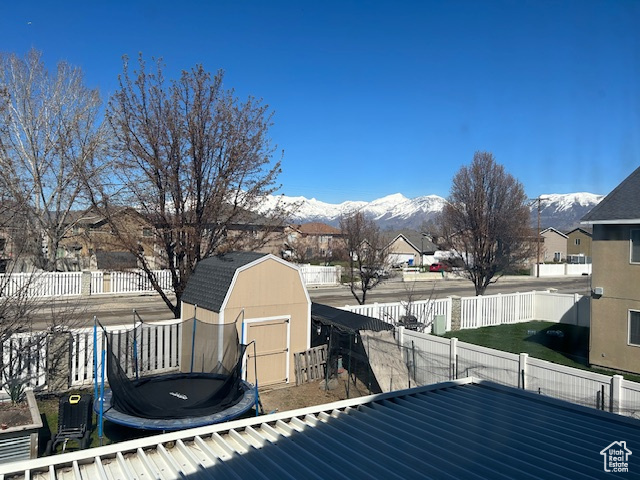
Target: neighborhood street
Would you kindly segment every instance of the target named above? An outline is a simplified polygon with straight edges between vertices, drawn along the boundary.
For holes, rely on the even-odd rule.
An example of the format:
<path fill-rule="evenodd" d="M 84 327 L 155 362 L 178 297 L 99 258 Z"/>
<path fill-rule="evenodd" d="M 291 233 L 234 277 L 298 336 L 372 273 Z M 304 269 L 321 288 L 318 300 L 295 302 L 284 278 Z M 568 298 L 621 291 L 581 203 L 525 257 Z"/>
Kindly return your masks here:
<path fill-rule="evenodd" d="M 112 295 L 97 295 L 89 297 L 71 297 L 64 299 L 43 299 L 36 315 L 36 329 L 46 328 L 51 322 L 51 318 L 61 309 L 73 309 L 77 320 L 74 325 L 80 327 L 93 326 L 94 314 L 103 325 L 130 325 L 133 321 L 133 309 L 145 322 L 173 319 L 171 312 L 158 295 L 147 293 L 145 294 Z M 406 300 L 410 297 L 414 300 L 424 300 L 430 298 L 444 298 L 451 295 L 462 296 L 474 296 L 474 290 L 471 281 L 460 279 L 451 279 L 433 280 L 411 283 L 405 283 L 397 278 L 392 278 L 367 293 L 367 304 L 394 302 Z M 486 295 L 502 293 L 525 292 L 535 290 L 555 289 L 560 293 L 575 293 L 586 295 L 590 290 L 590 277 L 548 277 L 538 278 L 526 276 L 502 277 L 497 283 L 489 286 Z M 329 287 L 309 287 L 308 292 L 313 302 L 339 307 L 357 304 L 347 285 Z"/>

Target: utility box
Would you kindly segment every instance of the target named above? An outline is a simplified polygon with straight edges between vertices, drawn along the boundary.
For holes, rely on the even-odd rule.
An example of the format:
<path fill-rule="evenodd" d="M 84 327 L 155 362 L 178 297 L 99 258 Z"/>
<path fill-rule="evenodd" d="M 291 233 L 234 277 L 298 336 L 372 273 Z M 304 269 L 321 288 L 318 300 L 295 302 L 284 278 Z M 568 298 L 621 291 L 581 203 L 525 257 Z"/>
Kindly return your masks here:
<path fill-rule="evenodd" d="M 435 315 L 434 318 L 433 329 L 433 333 L 436 335 L 441 336 L 445 334 L 446 332 L 446 316 L 444 315 Z"/>

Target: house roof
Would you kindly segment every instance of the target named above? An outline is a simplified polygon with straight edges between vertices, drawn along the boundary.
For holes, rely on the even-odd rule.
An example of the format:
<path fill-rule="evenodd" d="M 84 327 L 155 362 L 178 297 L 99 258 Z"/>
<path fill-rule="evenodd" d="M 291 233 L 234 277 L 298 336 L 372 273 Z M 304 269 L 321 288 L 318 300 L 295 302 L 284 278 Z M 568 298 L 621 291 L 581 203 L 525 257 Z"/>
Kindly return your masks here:
<path fill-rule="evenodd" d="M 329 404 L 148 437 L 112 445 L 26 461 L 0 465 L 0 474 L 7 478 L 55 478 L 59 480 L 86 478 L 304 478 L 472 478 L 477 479 L 600 478 L 604 475 L 601 451 L 614 441 L 624 440 L 631 450 L 640 443 L 640 421 L 546 397 L 535 393 L 469 378 L 406 390 L 357 398 Z"/>
<path fill-rule="evenodd" d="M 596 206 L 581 219 L 581 222 L 587 224 L 609 224 L 640 223 L 640 166 L 624 180 Z"/>
<path fill-rule="evenodd" d="M 592 236 L 592 229 L 590 228 L 577 227 L 570 231 L 566 234 L 567 236 L 577 231 L 579 231 L 590 237 Z"/>
<path fill-rule="evenodd" d="M 554 233 L 565 238 L 567 238 L 567 235 L 552 227 L 548 227 L 541 231 L 540 234 L 543 235 L 549 232 Z"/>
<path fill-rule="evenodd" d="M 97 265 L 97 268 L 101 270 L 121 270 L 134 268 L 138 267 L 137 257 L 132 252 L 113 252 L 99 251 L 95 253 Z"/>
<path fill-rule="evenodd" d="M 300 233 L 308 235 L 341 235 L 342 233 L 340 229 L 336 228 L 324 223 L 318 222 L 310 222 L 304 224 L 298 225 L 296 228 Z"/>
<path fill-rule="evenodd" d="M 437 251 L 438 247 L 433 243 L 428 235 L 415 231 L 400 231 L 389 243 L 389 245 L 393 244 L 397 239 L 402 238 L 417 252 L 420 253 L 420 249 L 423 248 L 424 249 L 422 253 L 429 252 L 433 252 Z"/>
<path fill-rule="evenodd" d="M 186 286 L 181 301 L 219 313 L 237 269 L 246 265 L 266 255 L 265 253 L 247 252 L 232 252 L 203 259 L 198 263 L 194 272 L 189 279 Z"/>
<path fill-rule="evenodd" d="M 325 305 L 316 303 L 312 303 L 311 310 L 311 316 L 313 321 L 319 322 L 325 325 L 331 325 L 348 332 L 354 333 L 361 330 L 369 330 L 377 332 L 383 330 L 393 330 L 394 326 L 381 320 L 371 317 Z"/>

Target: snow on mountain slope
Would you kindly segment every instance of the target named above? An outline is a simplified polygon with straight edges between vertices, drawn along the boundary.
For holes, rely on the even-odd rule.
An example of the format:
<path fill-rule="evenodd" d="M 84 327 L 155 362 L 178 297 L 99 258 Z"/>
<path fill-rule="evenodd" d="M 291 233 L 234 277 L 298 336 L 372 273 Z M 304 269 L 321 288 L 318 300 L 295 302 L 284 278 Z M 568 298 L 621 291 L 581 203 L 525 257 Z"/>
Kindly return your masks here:
<path fill-rule="evenodd" d="M 347 201 L 337 205 L 303 197 L 272 196 L 265 199 L 263 212 L 273 207 L 277 201 L 293 211 L 289 221 L 297 223 L 317 221 L 337 226 L 341 217 L 359 209 L 367 216 L 375 220 L 382 229 L 401 229 L 406 228 L 419 229 L 423 223 L 434 219 L 442 210 L 446 200 L 436 195 L 427 195 L 410 199 L 399 193 L 395 193 L 370 202 L 358 201 Z M 582 192 L 577 193 L 541 195 L 541 223 L 544 228 L 549 226 L 567 231 L 578 225 L 581 217 L 602 200 L 605 196 Z M 537 201 L 531 205 L 532 224 L 537 223 Z"/>

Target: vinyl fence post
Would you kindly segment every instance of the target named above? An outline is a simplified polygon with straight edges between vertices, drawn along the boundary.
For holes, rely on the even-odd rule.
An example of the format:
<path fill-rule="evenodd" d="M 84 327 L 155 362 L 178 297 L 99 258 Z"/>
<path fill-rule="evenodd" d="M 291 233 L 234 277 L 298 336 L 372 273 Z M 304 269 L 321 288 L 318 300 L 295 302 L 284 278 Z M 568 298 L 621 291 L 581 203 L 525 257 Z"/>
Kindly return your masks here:
<path fill-rule="evenodd" d="M 524 390 L 526 389 L 527 362 L 528 357 L 528 353 L 520 353 L 519 358 L 519 372 L 520 374 L 518 380 L 518 387 Z"/>
<path fill-rule="evenodd" d="M 623 395 L 622 384 L 624 378 L 622 375 L 613 375 L 611 379 L 610 404 L 610 412 L 619 414 L 621 413 L 622 393 Z"/>
<path fill-rule="evenodd" d="M 450 374 L 450 380 L 453 380 L 455 373 L 457 369 L 457 346 L 458 338 L 454 337 L 450 339 L 450 367 L 451 365 Z"/>

